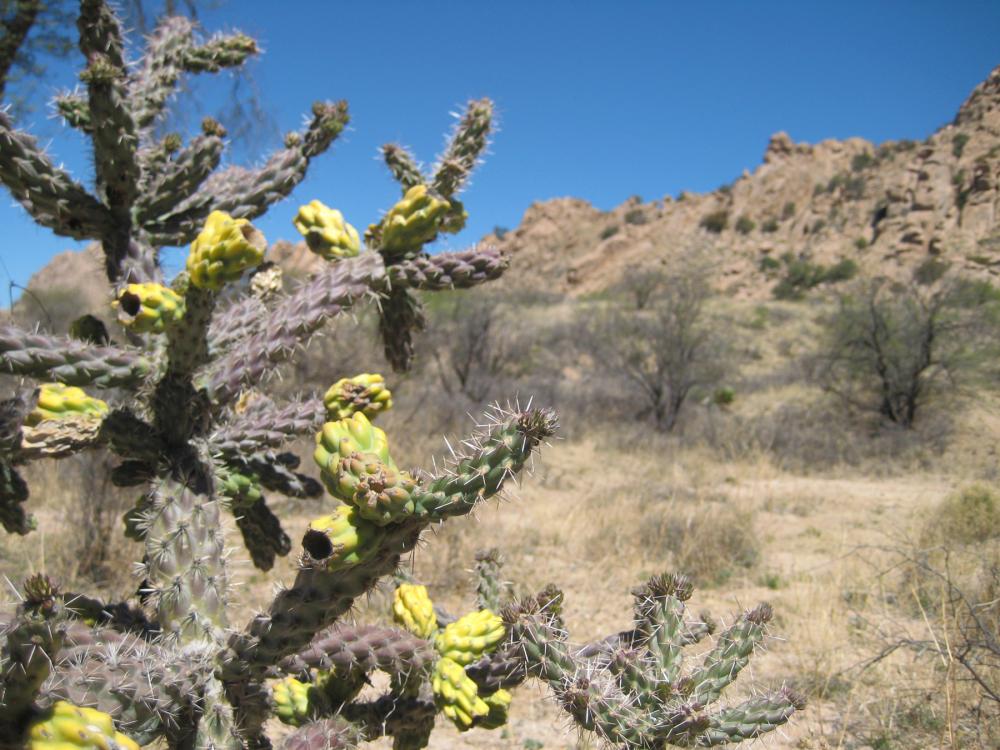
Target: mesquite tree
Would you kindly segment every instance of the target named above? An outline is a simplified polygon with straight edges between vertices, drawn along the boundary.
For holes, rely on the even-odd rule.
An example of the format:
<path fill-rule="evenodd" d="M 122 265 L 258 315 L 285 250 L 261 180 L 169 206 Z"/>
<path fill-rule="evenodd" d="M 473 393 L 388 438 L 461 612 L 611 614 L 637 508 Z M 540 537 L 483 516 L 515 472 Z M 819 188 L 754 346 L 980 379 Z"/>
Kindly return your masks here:
<path fill-rule="evenodd" d="M 386 146 L 384 157 L 404 195 L 362 238 L 340 213 L 315 200 L 300 209 L 294 223 L 326 265 L 288 294 L 276 268 L 264 262 L 265 240 L 249 222 L 300 182 L 311 160 L 328 148 L 348 121 L 346 104 L 317 103 L 311 123 L 259 168 L 216 171 L 224 136 L 212 121 L 185 145 L 174 135 L 156 141 L 152 131 L 181 75 L 238 65 L 257 50 L 252 40 L 239 34 L 199 41 L 190 21 L 167 18 L 153 34 L 140 61 L 126 61 L 120 23 L 104 0 L 81 0 L 78 26 L 87 94 L 59 97 L 59 111 L 92 139 L 96 191 L 88 192 L 0 114 L 0 179 L 35 220 L 59 234 L 100 241 L 120 331 L 108 334 L 84 318 L 68 336 L 42 335 L 10 326 L 0 328 L 0 369 L 39 383 L 0 404 L 0 521 L 8 533 L 27 534 L 33 527 L 18 466 L 41 457 L 60 458 L 101 446 L 117 457 L 111 481 L 143 492 L 124 520 L 124 534 L 142 545 L 138 596 L 109 602 L 61 590 L 48 576 L 37 574 L 20 585 L 20 604 L 0 626 L 0 747 L 125 749 L 160 741 L 172 748 L 269 747 L 266 722 L 273 716 L 297 728 L 282 740 L 287 748 L 342 748 L 389 735 L 397 748 L 425 747 L 438 712 L 463 730 L 504 724 L 513 686 L 532 676 L 545 680 L 576 723 L 621 746 L 712 745 L 759 736 L 787 720 L 801 702 L 785 689 L 718 710 L 712 706 L 761 641 L 770 612 L 765 605 L 739 617 L 695 668 L 681 670 L 681 648 L 711 633 L 711 623 L 685 621 L 686 578 L 657 577 L 636 593 L 635 628 L 582 648 L 568 647 L 558 616 L 562 596 L 554 587 L 516 601 L 507 598 L 496 553 L 478 559 L 478 607 L 458 619 L 436 610 L 422 587 L 412 582 L 396 588 L 392 615 L 397 627 L 351 626 L 341 620 L 359 598 L 392 575 L 429 526 L 463 515 L 502 490 L 557 425 L 548 409 L 495 409 L 478 434 L 436 472 L 405 472 L 395 465 L 385 433 L 369 421 L 393 403 L 382 376 L 366 374 L 337 382 L 324 394 L 278 404 L 264 393 L 264 380 L 330 318 L 360 303 L 380 304 L 385 349 L 395 367 L 405 368 L 412 353 L 410 334 L 421 322 L 416 290 L 469 287 L 499 276 L 507 262 L 490 249 L 430 256 L 423 250 L 439 233 L 457 231 L 466 217 L 457 195 L 486 145 L 492 117 L 489 100 L 470 102 L 434 171 L 425 175 L 402 147 Z M 324 507 L 302 536 L 297 576 L 248 622 L 234 622 L 228 607 L 232 576 L 224 548 L 225 517 L 230 514 L 255 565 L 266 570 L 293 545 L 267 503 L 266 492 L 317 499 Z M 314 434 L 322 484 L 301 474 L 283 444 L 302 434 Z M 158 266 L 157 247 L 190 242 L 186 270 L 167 285 Z M 390 676 L 384 693 L 375 699 L 361 693 L 376 669 Z"/>

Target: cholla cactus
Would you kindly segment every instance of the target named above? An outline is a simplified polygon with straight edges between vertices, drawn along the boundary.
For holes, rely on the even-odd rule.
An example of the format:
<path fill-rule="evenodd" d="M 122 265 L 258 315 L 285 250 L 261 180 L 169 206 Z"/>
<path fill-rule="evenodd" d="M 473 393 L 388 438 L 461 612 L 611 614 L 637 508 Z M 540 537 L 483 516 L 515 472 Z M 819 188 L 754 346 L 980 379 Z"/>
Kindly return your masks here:
<path fill-rule="evenodd" d="M 0 748 L 128 748 L 160 741 L 175 749 L 270 747 L 264 724 L 273 715 L 298 727 L 283 743 L 290 749 L 342 748 L 389 735 L 398 749 L 424 747 L 440 712 L 463 729 L 503 725 L 513 696 L 506 690 L 534 673 L 550 682 L 564 705 L 579 674 L 550 619 L 560 596 L 550 590 L 516 606 L 506 603 L 498 555 L 481 558 L 478 610 L 460 619 L 436 615 L 425 590 L 400 593 L 394 613 L 405 628 L 345 625 L 342 619 L 360 597 L 391 576 L 428 527 L 465 514 L 499 493 L 557 426 L 547 409 L 495 409 L 485 427 L 437 473 L 400 471 L 392 458 L 389 438 L 368 420 L 392 405 L 382 376 L 366 375 L 339 382 L 327 393 L 276 404 L 259 385 L 331 318 L 362 302 L 380 303 L 387 354 L 402 368 L 412 354 L 410 335 L 421 319 L 414 291 L 473 286 L 501 275 L 506 261 L 490 250 L 428 256 L 423 247 L 439 233 L 458 230 L 466 210 L 455 197 L 486 144 L 492 110 L 488 101 L 471 102 L 435 171 L 426 177 L 402 148 L 388 146 L 384 156 L 406 195 L 371 228 L 364 252 L 340 215 L 312 206 L 299 217 L 328 263 L 290 294 L 264 259 L 265 241 L 249 220 L 288 193 L 347 123 L 346 104 L 318 104 L 311 124 L 258 169 L 217 171 L 224 132 L 210 119 L 185 147 L 175 135 L 156 140 L 154 127 L 181 75 L 238 66 L 257 49 L 240 33 L 198 42 L 190 21 L 165 19 L 137 63 L 127 62 L 119 22 L 104 0 L 81 0 L 79 23 L 86 94 L 65 94 L 56 102 L 65 119 L 92 139 L 97 191 L 88 193 L 0 112 L 0 179 L 37 222 L 67 236 L 100 240 L 120 330 L 109 333 L 92 319 L 74 325 L 75 338 L 0 327 L 0 369 L 42 384 L 0 403 L 0 522 L 9 533 L 28 534 L 34 525 L 24 506 L 29 491 L 17 467 L 41 456 L 59 458 L 102 446 L 119 457 L 110 479 L 141 495 L 124 520 L 124 534 L 142 544 L 138 601 L 105 602 L 61 591 L 44 575 L 26 581 L 16 613 L 0 622 Z M 665 605 L 649 609 L 675 629 L 644 636 L 661 671 L 632 669 L 653 691 L 641 701 L 622 698 L 643 742 L 691 738 L 655 732 L 676 712 L 682 692 L 697 716 L 745 661 L 764 617 L 748 617 L 689 683 L 676 676 L 671 637 L 686 638 Z M 297 577 L 247 622 L 234 622 L 228 606 L 232 577 L 222 531 L 230 513 L 254 564 L 266 570 L 295 546 L 266 502 L 269 492 L 318 500 L 317 516 L 302 536 Z M 695 722 L 706 738 L 752 736 L 785 719 L 791 709 L 777 700 Z M 315 435 L 322 484 L 298 472 L 298 458 L 281 447 L 301 435 Z M 616 740 L 596 696 L 569 700 L 578 722 Z M 159 246 L 191 243 L 186 271 L 167 285 L 158 263 Z M 390 676 L 385 694 L 371 701 L 358 697 L 376 669 Z M 601 701 L 619 695 L 602 683 Z"/>

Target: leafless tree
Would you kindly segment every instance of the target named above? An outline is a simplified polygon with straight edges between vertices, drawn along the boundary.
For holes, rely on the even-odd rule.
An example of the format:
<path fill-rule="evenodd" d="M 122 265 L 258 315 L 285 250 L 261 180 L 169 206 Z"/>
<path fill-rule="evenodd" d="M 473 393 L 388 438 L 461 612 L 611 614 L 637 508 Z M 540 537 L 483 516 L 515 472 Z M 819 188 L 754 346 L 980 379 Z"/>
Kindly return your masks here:
<path fill-rule="evenodd" d="M 434 339 L 430 347 L 442 387 L 449 396 L 463 395 L 473 403 L 481 404 L 493 394 L 510 358 L 512 345 L 511 338 L 505 330 L 498 301 L 493 295 L 469 296 L 457 293 L 452 304 L 437 311 L 432 318 L 432 335 Z"/>
<path fill-rule="evenodd" d="M 722 378 L 726 347 L 720 332 L 714 328 L 705 308 L 711 293 L 706 272 L 698 264 L 681 263 L 683 269 L 664 276 L 659 292 L 648 310 L 628 313 L 611 309 L 597 325 L 593 335 L 596 357 L 634 386 L 643 397 L 644 405 L 638 416 L 652 416 L 658 430 L 669 432 L 675 428 L 683 406 L 695 389 L 713 387 Z"/>
<path fill-rule="evenodd" d="M 822 386 L 854 408 L 876 414 L 891 423 L 905 429 L 913 427 L 918 414 L 929 401 L 947 390 L 952 392 L 984 363 L 994 328 L 990 311 L 996 302 L 982 296 L 976 299 L 975 286 L 967 283 L 947 284 L 929 290 L 877 280 L 864 283 L 855 290 L 840 297 L 837 311 L 825 321 L 825 335 L 818 358 L 818 373 Z"/>

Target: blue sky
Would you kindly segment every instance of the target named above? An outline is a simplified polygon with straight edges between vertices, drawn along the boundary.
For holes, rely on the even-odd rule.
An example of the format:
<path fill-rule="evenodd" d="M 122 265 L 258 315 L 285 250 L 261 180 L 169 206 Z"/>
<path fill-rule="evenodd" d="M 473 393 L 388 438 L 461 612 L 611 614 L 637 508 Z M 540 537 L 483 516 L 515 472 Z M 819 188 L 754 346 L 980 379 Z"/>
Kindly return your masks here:
<path fill-rule="evenodd" d="M 1000 2 L 895 0 L 882 2 L 614 2 L 425 0 L 419 3 L 384 0 L 371 2 L 230 0 L 200 15 L 207 31 L 238 28 L 258 38 L 265 52 L 250 66 L 259 94 L 277 128 L 266 144 L 276 148 L 281 132 L 298 128 L 313 99 L 348 99 L 352 114 L 351 129 L 318 161 L 293 195 L 256 222 L 270 240 L 297 238 L 291 222 L 298 205 L 316 197 L 342 210 L 349 221 L 362 229 L 399 196 L 376 154 L 380 144 L 394 140 L 410 145 L 424 162 L 434 161 L 455 113 L 468 98 L 488 96 L 496 101 L 500 126 L 487 160 L 464 197 L 471 218 L 466 232 L 448 240 L 446 247 L 468 246 L 497 225 L 514 227 L 532 201 L 575 195 L 607 210 L 636 194 L 650 201 L 685 190 L 708 191 L 758 166 L 770 134 L 786 129 L 797 142 L 860 136 L 876 141 L 925 137 L 952 118 L 963 99 L 1000 61 Z M 23 283 L 55 253 L 80 245 L 36 227 L 6 194 L 0 202 L 0 283 Z M 48 142 L 50 152 L 86 182 L 90 161 L 83 141 L 41 109 L 26 122 Z M 199 80 L 193 85 L 208 114 L 229 89 Z M 72 85 L 76 55 L 71 64 L 51 67 L 47 91 Z M 180 265 L 182 249 L 165 253 L 170 266 Z M 246 163 L 248 154 L 236 152 L 233 160 Z"/>

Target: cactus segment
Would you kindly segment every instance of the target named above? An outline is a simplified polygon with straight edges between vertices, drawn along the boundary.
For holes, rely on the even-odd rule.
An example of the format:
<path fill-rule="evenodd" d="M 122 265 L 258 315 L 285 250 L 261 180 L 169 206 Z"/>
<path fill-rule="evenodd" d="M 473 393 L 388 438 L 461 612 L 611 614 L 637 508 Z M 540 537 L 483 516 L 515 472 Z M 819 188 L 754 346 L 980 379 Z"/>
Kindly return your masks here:
<path fill-rule="evenodd" d="M 28 750 L 139 750 L 139 746 L 135 741 L 115 730 L 111 716 L 92 708 L 80 707 L 64 701 L 57 701 L 46 714 L 33 722 L 29 728 Z"/>
<path fill-rule="evenodd" d="M 40 386 L 35 406 L 25 419 L 25 426 L 34 426 L 44 421 L 71 418 L 81 418 L 91 420 L 100 420 L 110 411 L 107 403 L 102 400 L 88 396 L 81 388 L 55 383 L 45 383 Z"/>
<path fill-rule="evenodd" d="M 442 656 L 464 666 L 471 664 L 493 649 L 505 635 L 505 627 L 502 619 L 490 611 L 485 609 L 468 614 L 448 625 L 438 633 L 435 639 L 435 647 Z"/>
<path fill-rule="evenodd" d="M 477 718 L 489 716 L 490 706 L 479 696 L 476 684 L 466 675 L 462 665 L 448 658 L 442 658 L 436 663 L 432 678 L 432 686 L 438 707 L 456 726 L 461 731 L 469 730 Z"/>
<path fill-rule="evenodd" d="M 154 283 L 143 283 L 139 284 L 128 284 L 120 293 L 113 305 L 117 313 L 117 319 L 125 327 L 137 333 L 161 333 L 181 319 L 185 311 L 184 299 L 170 288 Z"/>
<path fill-rule="evenodd" d="M 323 400 L 330 420 L 339 420 L 349 418 L 355 413 L 360 412 L 370 419 L 374 419 L 379 413 L 392 409 L 392 394 L 385 384 L 384 378 L 379 374 L 362 373 L 353 377 L 340 379 L 327 390 Z"/>
<path fill-rule="evenodd" d="M 235 219 L 223 211 L 213 211 L 208 217 L 202 230 L 192 244 L 186 266 L 192 285 L 202 289 L 218 291 L 227 283 L 238 280 L 245 271 L 260 264 L 263 260 L 266 243 L 263 235 L 251 225 L 247 219 Z"/>
<path fill-rule="evenodd" d="M 361 518 L 353 506 L 341 505 L 331 514 L 318 518 L 311 522 L 302 542 L 306 554 L 319 566 L 331 572 L 359 564 L 370 558 L 378 549 L 385 532 L 380 527 Z"/>
<path fill-rule="evenodd" d="M 454 217 L 449 217 L 450 204 L 429 191 L 426 185 L 420 184 L 409 189 L 401 200 L 392 207 L 384 218 L 380 226 L 380 239 L 379 250 L 387 257 L 404 257 L 418 254 L 423 245 L 434 239 L 446 221 L 454 222 Z"/>
<path fill-rule="evenodd" d="M 500 689 L 495 692 L 482 698 L 489 709 L 489 713 L 485 716 L 477 718 L 475 726 L 490 730 L 499 728 L 506 724 L 509 716 L 509 709 L 513 697 L 511 693 L 504 689 Z"/>
<path fill-rule="evenodd" d="M 438 626 L 433 604 L 425 586 L 413 584 L 401 584 L 394 592 L 392 611 L 394 621 L 402 626 L 411 633 L 421 638 L 429 639 L 436 631 Z"/>
<path fill-rule="evenodd" d="M 328 207 L 318 200 L 314 200 L 300 208 L 293 222 L 296 229 L 303 235 L 310 250 L 327 260 L 337 260 L 341 258 L 356 256 L 360 251 L 360 240 L 357 230 L 345 221 L 340 211 Z"/>

